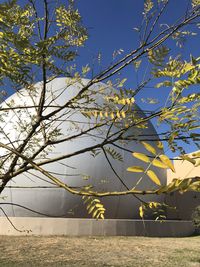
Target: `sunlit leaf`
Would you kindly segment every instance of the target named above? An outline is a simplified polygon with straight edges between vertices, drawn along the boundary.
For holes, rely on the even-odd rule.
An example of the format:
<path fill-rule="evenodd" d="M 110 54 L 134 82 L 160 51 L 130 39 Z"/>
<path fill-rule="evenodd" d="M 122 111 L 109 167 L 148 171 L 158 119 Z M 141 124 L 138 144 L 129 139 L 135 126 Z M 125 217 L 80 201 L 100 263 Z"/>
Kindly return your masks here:
<path fill-rule="evenodd" d="M 149 157 L 142 153 L 137 153 L 135 152 L 131 154 L 134 156 L 134 157 L 139 159 L 145 162 L 150 162 L 150 161 Z"/>
<path fill-rule="evenodd" d="M 101 219 L 104 220 L 104 214 L 101 213 L 100 216 Z"/>
<path fill-rule="evenodd" d="M 160 141 L 157 142 L 157 146 L 159 149 L 163 149 L 163 143 Z"/>
<path fill-rule="evenodd" d="M 147 151 L 151 152 L 152 154 L 156 155 L 156 151 L 155 148 L 148 143 L 144 142 L 141 142 Z"/>
<path fill-rule="evenodd" d="M 145 14 L 149 13 L 152 8 L 153 8 L 154 4 L 152 0 L 145 0 L 144 3 L 144 14 Z"/>
<path fill-rule="evenodd" d="M 134 65 L 136 70 L 138 70 L 141 64 L 142 60 L 137 60 L 139 61 L 134 61 Z"/>
<path fill-rule="evenodd" d="M 142 204 L 139 208 L 139 214 L 142 219 L 144 215 L 143 207 Z"/>
<path fill-rule="evenodd" d="M 164 169 L 168 168 L 164 163 L 159 160 L 155 159 L 152 161 L 152 163 L 153 165 L 160 168 L 164 168 Z"/>
<path fill-rule="evenodd" d="M 160 155 L 159 157 L 163 163 L 167 166 L 174 172 L 175 172 L 175 169 L 173 164 L 169 158 L 165 155 L 161 154 L 163 155 Z"/>
<path fill-rule="evenodd" d="M 123 78 L 125 79 L 122 79 L 118 85 L 119 88 L 123 87 L 125 82 L 126 82 L 127 78 Z"/>
<path fill-rule="evenodd" d="M 192 156 L 195 157 L 200 157 L 200 151 L 194 153 L 192 153 Z M 199 136 L 200 138 L 200 135 Z"/>
<path fill-rule="evenodd" d="M 149 170 L 148 169 L 147 174 L 152 181 L 156 184 L 160 186 L 161 184 L 159 179 L 155 173 L 151 170 Z"/>
<path fill-rule="evenodd" d="M 140 166 L 130 166 L 132 167 L 128 167 L 127 170 L 127 171 L 132 172 L 144 172 L 144 168 Z"/>
<path fill-rule="evenodd" d="M 123 119 L 124 117 L 125 119 L 126 115 L 125 111 L 121 111 L 121 115 Z"/>
<path fill-rule="evenodd" d="M 196 161 L 188 156 L 189 155 L 181 155 L 181 157 L 182 159 L 187 161 L 193 164 L 194 166 L 196 163 Z"/>

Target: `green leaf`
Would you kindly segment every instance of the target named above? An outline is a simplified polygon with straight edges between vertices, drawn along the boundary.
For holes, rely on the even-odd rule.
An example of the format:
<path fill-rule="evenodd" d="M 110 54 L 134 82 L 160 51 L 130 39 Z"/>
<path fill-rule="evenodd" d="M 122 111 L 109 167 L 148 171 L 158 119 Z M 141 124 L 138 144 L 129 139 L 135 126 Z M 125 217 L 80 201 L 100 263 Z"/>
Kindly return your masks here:
<path fill-rule="evenodd" d="M 159 179 L 155 173 L 151 170 L 149 170 L 148 169 L 147 174 L 152 181 L 156 184 L 160 186 L 161 184 Z"/>
<path fill-rule="evenodd" d="M 127 171 L 132 172 L 144 172 L 144 168 L 140 166 L 130 166 L 132 167 L 128 167 L 127 170 Z"/>
<path fill-rule="evenodd" d="M 131 154 L 134 156 L 134 157 L 139 159 L 145 162 L 150 162 L 150 161 L 149 157 L 142 153 L 137 153 L 135 152 Z"/>

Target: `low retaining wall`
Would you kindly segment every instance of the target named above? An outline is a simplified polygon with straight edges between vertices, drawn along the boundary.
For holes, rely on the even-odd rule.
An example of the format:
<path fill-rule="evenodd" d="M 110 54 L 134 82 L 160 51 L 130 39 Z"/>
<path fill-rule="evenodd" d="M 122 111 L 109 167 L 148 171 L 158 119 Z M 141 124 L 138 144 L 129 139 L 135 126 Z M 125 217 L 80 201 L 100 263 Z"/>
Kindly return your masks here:
<path fill-rule="evenodd" d="M 52 218 L 18 217 L 8 217 L 13 224 L 14 228 L 8 220 L 4 217 L 0 217 L 0 235 L 56 235 L 79 236 L 135 236 L 176 237 L 189 236 L 194 233 L 194 228 L 191 221 L 167 221 L 162 223 L 157 221 L 147 220 L 144 221 L 140 220 L 110 219 L 101 220 L 87 219 Z M 20 232 L 14 229 L 15 226 Z"/>

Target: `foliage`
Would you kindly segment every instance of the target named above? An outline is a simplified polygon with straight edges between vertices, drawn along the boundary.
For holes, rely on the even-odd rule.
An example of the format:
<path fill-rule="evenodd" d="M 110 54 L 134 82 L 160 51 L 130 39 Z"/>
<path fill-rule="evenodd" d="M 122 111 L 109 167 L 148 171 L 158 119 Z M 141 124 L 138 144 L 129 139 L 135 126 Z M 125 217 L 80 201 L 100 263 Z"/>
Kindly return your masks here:
<path fill-rule="evenodd" d="M 64 60 L 64 63 L 73 60 L 76 55 L 76 51 L 74 48 L 82 46 L 87 38 L 86 29 L 80 25 L 81 18 L 78 10 L 74 9 L 72 0 L 67 7 L 63 6 L 57 6 L 55 13 L 56 26 L 55 34 L 52 36 L 48 36 L 48 31 L 50 30 L 46 28 L 51 26 L 49 22 L 45 24 L 44 35 L 42 32 L 41 22 L 45 19 L 37 16 L 37 9 L 35 1 L 30 1 L 31 4 L 22 7 L 14 0 L 1 4 L 0 17 L 0 40 L 1 62 L 0 60 L 1 74 L 0 79 L 2 84 L 7 77 L 18 86 L 26 86 L 28 89 L 34 81 L 31 74 L 33 70 L 35 71 L 43 65 L 44 65 L 49 79 L 53 76 L 61 74 L 58 65 L 58 61 L 60 65 L 60 60 Z M 49 21 L 48 1 L 44 1 L 46 17 Z M 36 27 L 38 31 L 38 35 L 36 35 Z"/>
<path fill-rule="evenodd" d="M 175 172 L 174 166 L 173 165 L 169 158 L 167 156 L 160 153 L 157 154 L 156 149 L 146 142 L 141 142 L 141 143 L 145 148 L 148 151 L 156 157 L 151 159 L 146 155 L 141 153 L 137 153 L 135 152 L 132 154 L 134 157 L 139 159 L 147 163 L 147 166 L 145 170 L 143 167 L 137 166 L 133 166 L 128 168 L 127 170 L 131 172 L 144 172 L 156 185 L 161 186 L 160 180 L 159 179 L 156 174 L 153 170 L 149 170 L 152 165 L 157 167 L 166 169 L 169 168 L 174 172 Z M 157 149 L 161 148 L 160 147 L 160 143 L 157 144 Z"/>
<path fill-rule="evenodd" d="M 104 219 L 105 208 L 104 208 L 103 204 L 101 204 L 100 200 L 92 197 L 90 195 L 89 197 L 83 196 L 84 204 L 88 206 L 86 207 L 88 214 L 92 214 L 92 218 L 100 219 Z"/>
<path fill-rule="evenodd" d="M 199 233 L 200 231 L 200 206 L 197 206 L 194 210 L 192 214 L 192 220 L 195 228 Z"/>
<path fill-rule="evenodd" d="M 143 203 L 139 208 L 139 214 L 142 219 L 144 219 L 146 216 L 151 218 L 157 221 L 158 220 L 162 222 L 162 221 L 166 220 L 166 208 L 169 208 L 169 206 L 164 203 L 154 202 Z"/>
<path fill-rule="evenodd" d="M 12 179 L 20 174 L 35 170 L 44 176 L 53 185 L 66 190 L 70 193 L 83 197 L 89 214 L 96 218 L 104 218 L 105 209 L 99 201 L 99 197 L 110 196 L 118 196 L 130 194 L 140 199 L 142 203 L 140 214 L 142 218 L 144 207 L 160 207 L 160 203 L 143 203 L 139 195 L 169 193 L 175 191 L 185 192 L 189 190 L 199 191 L 200 185 L 199 180 L 189 179 L 174 179 L 169 185 L 162 185 L 161 180 L 155 168 L 176 171 L 170 158 L 164 153 L 163 149 L 180 152 L 180 158 L 191 162 L 195 167 L 199 167 L 198 155 L 190 156 L 186 155 L 182 142 L 189 144 L 194 143 L 199 150 L 199 94 L 193 89 L 200 84 L 200 57 L 189 56 L 185 59 L 179 50 L 184 40 L 198 34 L 199 27 L 200 9 L 199 1 L 191 1 L 186 14 L 178 20 L 162 29 L 159 21 L 168 6 L 169 1 L 163 0 L 144 0 L 143 19 L 141 25 L 136 29 L 140 45 L 127 54 L 121 49 L 113 52 L 113 62 L 96 73 L 94 68 L 88 64 L 79 70 L 75 64 L 78 48 L 83 47 L 88 37 L 87 31 L 82 24 L 80 12 L 75 8 L 75 3 L 71 0 L 65 5 L 45 0 L 41 1 L 27 0 L 25 5 L 20 5 L 19 1 L 11 0 L 0 4 L 0 78 L 1 92 L 0 101 L 4 100 L 7 86 L 12 87 L 17 90 L 23 87 L 32 104 L 22 102 L 22 106 L 12 101 L 2 104 L 0 111 L 0 120 L 2 124 L 0 128 L 1 139 L 0 172 L 0 194 Z M 116 177 L 127 189 L 123 191 L 101 191 L 95 190 L 92 183 L 88 188 L 83 186 L 75 188 L 63 182 L 60 177 L 44 168 L 54 162 L 59 162 L 78 156 L 84 156 L 88 152 L 94 157 L 104 156 Z M 141 176 L 133 188 L 128 188 L 112 165 L 112 160 L 123 161 L 123 154 L 124 150 L 139 161 L 141 165 L 128 167 L 127 171 L 141 173 Z M 136 105 L 141 91 L 149 87 L 159 91 L 165 88 L 168 92 L 168 96 L 161 105 L 142 113 Z M 62 155 L 57 156 L 53 154 L 55 147 L 70 142 L 75 142 L 88 137 L 94 142 L 91 146 L 81 148 L 72 153 L 67 151 Z M 50 82 L 61 76 L 66 76 L 66 86 L 60 94 L 61 98 L 64 91 L 69 92 L 62 105 L 57 105 L 57 97 L 49 87 Z M 137 76 L 140 72 L 143 79 L 136 79 L 137 83 L 134 88 L 126 88 L 127 78 L 122 76 L 120 72 L 132 63 L 135 68 Z M 158 137 L 154 135 L 148 137 L 145 133 L 152 119 L 156 120 L 158 125 L 167 130 Z M 12 137 L 10 131 L 6 127 L 6 118 L 14 113 L 17 118 L 17 122 L 12 124 L 17 136 Z M 129 151 L 128 146 L 132 141 L 141 144 L 145 152 L 137 151 Z M 155 186 L 144 190 L 139 188 L 143 176 Z M 68 124 L 68 132 L 63 134 L 61 125 Z M 81 114 L 82 121 L 77 121 L 73 118 L 76 113 Z M 77 91 L 70 92 L 71 86 L 79 84 Z M 148 103 L 158 103 L 153 99 L 142 99 Z M 144 73 L 144 66 L 148 66 L 148 78 Z M 82 77 L 93 76 L 85 83 Z M 101 64 L 101 53 L 97 58 L 98 64 Z M 175 50 L 173 40 L 179 45 Z M 47 157 L 52 152 L 52 158 Z M 42 11 L 40 5 L 42 1 Z"/>

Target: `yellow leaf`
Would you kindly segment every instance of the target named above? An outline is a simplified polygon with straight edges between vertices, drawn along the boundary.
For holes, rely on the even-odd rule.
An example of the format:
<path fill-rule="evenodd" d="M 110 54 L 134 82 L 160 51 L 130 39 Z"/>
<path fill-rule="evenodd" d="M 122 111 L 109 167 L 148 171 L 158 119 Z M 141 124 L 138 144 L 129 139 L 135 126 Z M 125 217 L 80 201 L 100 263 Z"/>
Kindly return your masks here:
<path fill-rule="evenodd" d="M 166 186 L 162 186 L 161 189 L 160 187 L 158 191 L 157 189 L 157 194 L 162 194 L 162 193 L 167 191 L 168 193 L 168 187 Z"/>
<path fill-rule="evenodd" d="M 131 103 L 134 103 L 135 101 L 134 97 L 133 97 L 130 99 Z"/>
<path fill-rule="evenodd" d="M 132 172 L 144 172 L 144 171 L 143 167 L 139 166 L 130 166 L 132 167 L 128 167 L 127 170 L 127 171 Z"/>
<path fill-rule="evenodd" d="M 195 167 L 196 167 L 200 166 L 200 161 L 197 161 L 195 165 Z"/>
<path fill-rule="evenodd" d="M 164 163 L 156 159 L 155 158 L 152 162 L 153 165 L 157 167 L 166 169 L 167 167 Z"/>
<path fill-rule="evenodd" d="M 154 147 L 153 147 L 149 144 L 145 142 L 141 142 L 147 151 L 151 152 L 152 154 L 156 155 L 156 151 Z"/>
<path fill-rule="evenodd" d="M 122 99 L 121 102 L 122 105 L 125 105 L 126 104 L 126 100 L 124 99 Z"/>
<path fill-rule="evenodd" d="M 196 163 L 196 161 L 188 156 L 186 155 L 182 155 L 181 157 L 182 159 L 187 161 L 193 164 L 194 166 Z"/>
<path fill-rule="evenodd" d="M 114 119 L 115 117 L 113 111 L 110 115 L 111 119 Z"/>
<path fill-rule="evenodd" d="M 134 156 L 134 157 L 139 159 L 145 162 L 150 162 L 150 161 L 149 157 L 144 154 L 140 153 L 135 153 L 137 152 L 131 154 Z"/>
<path fill-rule="evenodd" d="M 169 158 L 165 155 L 160 155 L 159 157 L 164 164 L 168 167 L 174 172 L 175 172 L 175 169 L 173 164 Z"/>
<path fill-rule="evenodd" d="M 123 119 L 124 118 L 126 117 L 125 111 L 121 111 L 121 115 Z"/>
<path fill-rule="evenodd" d="M 96 204 L 96 206 L 95 204 L 96 208 L 103 208 L 103 205 L 101 204 Z"/>
<path fill-rule="evenodd" d="M 143 207 L 141 205 L 139 208 L 139 214 L 142 219 L 144 215 Z"/>
<path fill-rule="evenodd" d="M 93 206 L 88 209 L 88 214 L 90 214 L 95 208 L 95 206 Z"/>
<path fill-rule="evenodd" d="M 121 118 L 120 113 L 118 110 L 116 114 L 117 118 Z"/>
<path fill-rule="evenodd" d="M 96 209 L 92 215 L 92 218 L 95 218 L 98 212 L 98 208 L 97 211 Z"/>
<path fill-rule="evenodd" d="M 158 208 L 159 204 L 160 206 L 161 204 L 157 202 L 149 202 L 148 208 L 149 207 L 151 209 Z"/>
<path fill-rule="evenodd" d="M 107 110 L 104 114 L 104 115 L 107 119 L 108 116 L 108 114 Z"/>
<path fill-rule="evenodd" d="M 200 157 L 200 151 L 198 152 L 196 152 L 191 155 L 194 157 Z"/>
<path fill-rule="evenodd" d="M 184 73 L 185 73 L 195 68 L 194 67 L 194 66 L 189 63 L 186 63 L 184 69 L 183 68 Z"/>
<path fill-rule="evenodd" d="M 157 142 L 157 146 L 159 149 L 163 149 L 163 145 L 161 141 L 159 141 Z"/>
<path fill-rule="evenodd" d="M 119 99 L 119 97 L 117 96 L 116 97 L 115 95 L 114 100 L 116 103 Z"/>
<path fill-rule="evenodd" d="M 104 219 L 104 214 L 101 213 L 100 217 L 103 221 Z"/>
<path fill-rule="evenodd" d="M 155 173 L 151 170 L 149 170 L 148 169 L 147 174 L 152 181 L 156 184 L 160 186 L 161 184 L 159 179 Z"/>

